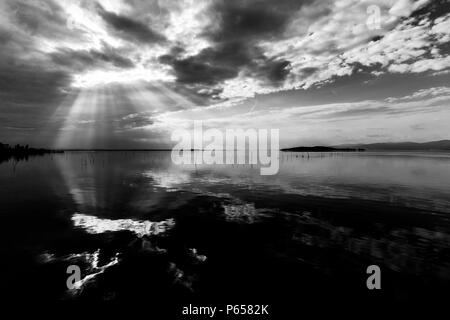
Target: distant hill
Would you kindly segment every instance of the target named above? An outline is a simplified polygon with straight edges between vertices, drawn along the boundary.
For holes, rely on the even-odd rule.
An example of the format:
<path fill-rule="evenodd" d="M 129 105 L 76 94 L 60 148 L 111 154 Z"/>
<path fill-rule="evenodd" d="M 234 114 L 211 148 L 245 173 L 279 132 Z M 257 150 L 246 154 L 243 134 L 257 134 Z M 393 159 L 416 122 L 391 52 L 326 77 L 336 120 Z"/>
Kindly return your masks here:
<path fill-rule="evenodd" d="M 446 150 L 450 151 L 450 140 L 440 140 L 438 141 L 434 141 L 422 143 L 410 142 L 383 143 L 363 144 L 356 144 L 342 145 L 334 146 L 334 148 L 363 148 L 367 150 L 392 151 L 429 151 L 433 150 L 438 151 Z"/>
<path fill-rule="evenodd" d="M 345 152 L 364 151 L 364 149 L 360 148 L 341 148 L 331 147 L 319 146 L 316 146 L 312 147 L 298 147 L 281 149 L 281 151 L 294 152 Z"/>

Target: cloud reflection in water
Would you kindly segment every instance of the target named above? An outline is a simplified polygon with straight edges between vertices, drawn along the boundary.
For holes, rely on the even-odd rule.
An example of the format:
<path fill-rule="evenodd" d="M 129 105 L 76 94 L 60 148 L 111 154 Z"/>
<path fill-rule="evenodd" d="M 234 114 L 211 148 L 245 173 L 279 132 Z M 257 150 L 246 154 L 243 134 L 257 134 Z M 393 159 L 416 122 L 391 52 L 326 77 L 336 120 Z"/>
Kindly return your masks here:
<path fill-rule="evenodd" d="M 245 203 L 241 204 L 222 204 L 224 211 L 225 217 L 227 221 L 235 222 L 253 224 L 251 223 L 259 222 L 263 218 L 267 217 L 269 215 L 268 212 L 264 212 L 261 210 L 256 209 L 254 203 Z"/>
<path fill-rule="evenodd" d="M 94 216 L 76 213 L 71 217 L 75 227 L 79 227 L 85 229 L 89 233 L 94 234 L 126 230 L 133 232 L 140 237 L 147 235 L 157 235 L 163 233 L 172 228 L 175 224 L 174 219 L 169 219 L 158 222 L 154 222 L 146 220 L 145 221 L 141 221 L 130 219 L 119 219 L 115 220 L 109 219 L 102 219 Z"/>
<path fill-rule="evenodd" d="M 109 263 L 99 266 L 100 249 L 99 249 L 92 254 L 90 253 L 74 254 L 65 259 L 69 261 L 74 260 L 76 261 L 80 259 L 88 264 L 88 266 L 85 271 L 85 272 L 89 273 L 85 277 L 78 281 L 73 284 L 74 288 L 72 289 L 68 289 L 68 293 L 71 295 L 75 295 L 79 294 L 88 283 L 93 281 L 99 275 L 103 273 L 106 269 L 115 265 L 119 263 L 118 253 L 114 257 Z"/>

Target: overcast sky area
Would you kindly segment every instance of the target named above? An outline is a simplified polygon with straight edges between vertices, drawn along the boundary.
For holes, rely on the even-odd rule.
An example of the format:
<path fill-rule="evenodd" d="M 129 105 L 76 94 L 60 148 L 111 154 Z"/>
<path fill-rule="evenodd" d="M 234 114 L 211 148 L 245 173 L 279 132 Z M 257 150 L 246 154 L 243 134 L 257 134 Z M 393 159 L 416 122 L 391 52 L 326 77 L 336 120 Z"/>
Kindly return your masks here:
<path fill-rule="evenodd" d="M 205 127 L 223 128 L 280 128 L 281 147 L 304 145 L 327 145 L 398 141 L 430 141 L 450 138 L 450 1 L 404 0 L 363 1 L 359 0 L 239 0 L 119 0 L 101 1 L 1 0 L 0 8 L 0 142 L 12 144 L 18 143 L 44 147 L 73 148 L 159 148 L 172 146 L 170 135 L 173 129 L 191 127 L 193 120 L 202 120 Z"/>

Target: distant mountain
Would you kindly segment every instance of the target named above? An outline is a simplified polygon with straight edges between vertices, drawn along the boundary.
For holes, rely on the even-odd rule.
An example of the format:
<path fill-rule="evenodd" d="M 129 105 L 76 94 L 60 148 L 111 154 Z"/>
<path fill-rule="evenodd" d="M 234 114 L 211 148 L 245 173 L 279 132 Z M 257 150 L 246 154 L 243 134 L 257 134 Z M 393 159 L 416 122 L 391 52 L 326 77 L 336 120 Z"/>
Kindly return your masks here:
<path fill-rule="evenodd" d="M 446 150 L 450 151 L 450 140 L 441 140 L 437 141 L 434 141 L 422 143 L 410 142 L 383 143 L 363 144 L 354 144 L 342 145 L 334 146 L 334 148 L 362 148 L 371 151 L 371 150 L 396 151 L 415 151 Z"/>

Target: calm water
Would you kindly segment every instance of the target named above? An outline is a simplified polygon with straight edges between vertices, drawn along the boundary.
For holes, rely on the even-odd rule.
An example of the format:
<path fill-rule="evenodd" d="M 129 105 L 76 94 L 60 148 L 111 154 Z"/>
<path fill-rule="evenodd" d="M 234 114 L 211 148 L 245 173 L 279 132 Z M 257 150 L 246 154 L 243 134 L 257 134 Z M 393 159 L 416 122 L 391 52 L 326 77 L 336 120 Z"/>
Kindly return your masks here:
<path fill-rule="evenodd" d="M 170 152 L 73 152 L 32 158 L 25 162 L 5 162 L 0 165 L 0 195 L 2 268 L 7 268 L 6 287 L 10 296 L 25 299 L 93 301 L 99 300 L 144 301 L 149 305 L 165 302 L 269 303 L 274 312 L 289 305 L 287 301 L 330 301 L 343 299 L 347 301 L 399 301 L 444 299 L 450 282 L 450 153 L 415 153 L 281 154 L 279 175 L 261 176 L 257 167 L 248 165 L 222 166 L 178 166 L 171 163 Z M 372 264 L 380 265 L 382 272 L 382 291 L 369 291 L 366 287 L 366 267 Z M 66 268 L 72 264 L 80 266 L 83 280 L 76 289 L 68 290 Z"/>

